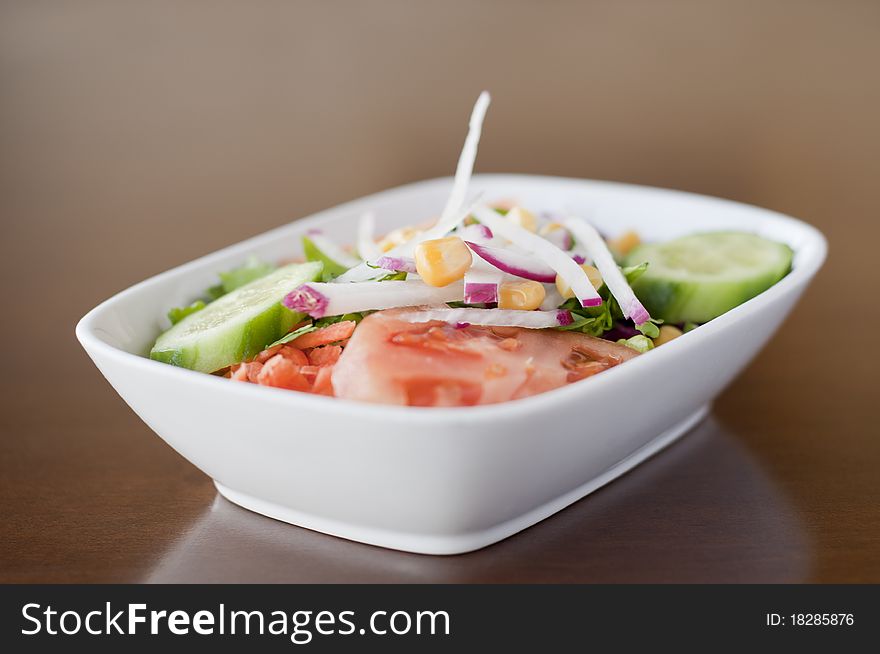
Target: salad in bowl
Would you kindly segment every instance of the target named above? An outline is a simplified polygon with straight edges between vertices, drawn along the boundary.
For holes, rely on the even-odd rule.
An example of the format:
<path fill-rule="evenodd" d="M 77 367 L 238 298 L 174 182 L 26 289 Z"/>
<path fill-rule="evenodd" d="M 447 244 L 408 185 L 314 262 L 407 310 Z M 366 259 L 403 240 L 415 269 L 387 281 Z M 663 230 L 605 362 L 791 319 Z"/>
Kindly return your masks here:
<path fill-rule="evenodd" d="M 413 216 L 412 225 L 376 235 L 374 211 L 364 212 L 352 227 L 349 243 L 336 242 L 317 228 L 302 236 L 302 253 L 294 252 L 286 263 L 251 258 L 227 273 L 188 306 L 169 309 L 170 327 L 159 336 L 149 353 L 152 359 L 246 383 L 373 403 L 429 407 L 493 404 L 528 397 L 591 378 L 677 338 L 765 291 L 790 272 L 793 253 L 789 246 L 749 232 L 723 231 L 694 233 L 659 242 L 644 242 L 634 231 L 606 239 L 581 212 L 520 204 L 514 187 L 507 198 L 469 197 L 469 185 L 489 96 L 484 92 L 476 103 L 449 197 L 438 217 Z"/>

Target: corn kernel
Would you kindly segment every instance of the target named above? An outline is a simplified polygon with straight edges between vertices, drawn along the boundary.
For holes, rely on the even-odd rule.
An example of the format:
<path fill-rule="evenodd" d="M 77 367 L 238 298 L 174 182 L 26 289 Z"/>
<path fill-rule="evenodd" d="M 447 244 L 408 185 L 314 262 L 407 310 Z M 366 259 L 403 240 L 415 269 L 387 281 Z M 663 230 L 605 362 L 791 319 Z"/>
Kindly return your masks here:
<path fill-rule="evenodd" d="M 527 210 L 517 206 L 509 210 L 505 217 L 521 227 L 533 233 L 537 231 L 537 220 L 534 214 Z"/>
<path fill-rule="evenodd" d="M 677 327 L 670 325 L 661 325 L 659 329 L 659 336 L 653 339 L 654 346 L 656 347 L 681 336 L 683 332 Z"/>
<path fill-rule="evenodd" d="M 386 252 L 408 241 L 422 233 L 422 231 L 413 227 L 403 227 L 394 230 L 381 239 L 378 244 L 382 252 Z"/>
<path fill-rule="evenodd" d="M 533 310 L 538 308 L 545 298 L 545 290 L 542 284 L 538 282 L 529 280 L 519 281 L 505 282 L 499 285 L 498 302 L 498 308 L 502 309 Z"/>
<path fill-rule="evenodd" d="M 590 282 L 597 291 L 602 286 L 603 282 L 601 274 L 594 266 L 587 264 L 582 264 L 581 267 L 586 273 Z M 559 274 L 556 278 L 556 287 L 563 298 L 567 299 L 574 296 L 570 286 Z"/>
<path fill-rule="evenodd" d="M 460 238 L 452 236 L 443 238 L 423 241 L 416 248 L 414 256 L 417 272 L 426 284 L 437 287 L 445 286 L 462 278 L 472 263 L 472 255 L 470 250 Z"/>
<path fill-rule="evenodd" d="M 629 230 L 616 239 L 611 239 L 608 241 L 608 245 L 616 254 L 623 256 L 628 254 L 636 247 L 641 244 L 641 239 L 635 231 Z"/>
<path fill-rule="evenodd" d="M 564 228 L 562 224 L 554 221 L 546 224 L 540 228 L 539 234 L 546 237 L 548 235 L 556 231 Z"/>

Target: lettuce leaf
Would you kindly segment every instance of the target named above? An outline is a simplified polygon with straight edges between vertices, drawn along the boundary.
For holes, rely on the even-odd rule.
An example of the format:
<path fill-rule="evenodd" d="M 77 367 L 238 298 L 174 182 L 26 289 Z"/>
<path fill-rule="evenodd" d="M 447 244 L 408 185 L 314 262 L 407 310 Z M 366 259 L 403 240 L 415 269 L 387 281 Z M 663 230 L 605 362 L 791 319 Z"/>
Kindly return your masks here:
<path fill-rule="evenodd" d="M 597 307 L 582 307 L 576 298 L 570 298 L 563 303 L 560 308 L 569 310 L 572 314 L 573 322 L 568 325 L 556 328 L 565 331 L 580 331 L 587 334 L 598 337 L 613 327 L 614 323 L 610 304 L 603 295 L 603 304 Z M 602 296 L 602 290 L 599 295 Z"/>
<path fill-rule="evenodd" d="M 615 320 L 623 320 L 624 316 L 617 302 L 611 294 L 607 286 L 603 284 L 597 291 L 603 301 L 602 305 L 595 307 L 582 307 L 576 298 L 571 298 L 565 301 L 559 308 L 566 309 L 571 312 L 573 320 L 571 324 L 557 328 L 564 331 L 580 331 L 589 335 L 600 337 L 614 326 Z M 621 269 L 628 283 L 631 284 L 647 271 L 648 263 L 643 263 L 637 266 L 626 267 Z M 653 333 L 658 330 L 655 323 L 645 323 L 640 331 Z"/>
<path fill-rule="evenodd" d="M 219 274 L 222 289 L 224 294 L 231 292 L 249 283 L 266 275 L 275 270 L 275 266 L 269 263 L 265 262 L 254 256 L 250 256 L 243 265 L 225 272 Z M 212 287 L 208 291 L 209 295 L 218 287 Z"/>
<path fill-rule="evenodd" d="M 664 322 L 659 319 L 651 319 L 641 325 L 636 325 L 636 329 L 649 338 L 657 338 L 660 334 L 658 325 L 662 324 Z"/>
<path fill-rule="evenodd" d="M 654 345 L 652 340 L 646 336 L 640 334 L 627 339 L 619 339 L 616 343 L 627 346 L 641 353 L 644 353 L 654 348 Z"/>
<path fill-rule="evenodd" d="M 204 308 L 207 304 L 202 300 L 198 300 L 185 307 L 174 307 L 168 311 L 167 315 L 172 325 L 176 324 L 186 317 Z"/>
<path fill-rule="evenodd" d="M 205 293 L 208 302 L 213 301 L 221 297 L 226 294 L 223 284 L 218 284 L 208 288 Z"/>
<path fill-rule="evenodd" d="M 173 326 L 186 317 L 204 308 L 208 304 L 234 290 L 266 275 L 273 271 L 276 267 L 251 255 L 241 266 L 219 274 L 221 282 L 208 288 L 200 299 L 187 306 L 173 308 L 168 311 L 167 316 Z"/>

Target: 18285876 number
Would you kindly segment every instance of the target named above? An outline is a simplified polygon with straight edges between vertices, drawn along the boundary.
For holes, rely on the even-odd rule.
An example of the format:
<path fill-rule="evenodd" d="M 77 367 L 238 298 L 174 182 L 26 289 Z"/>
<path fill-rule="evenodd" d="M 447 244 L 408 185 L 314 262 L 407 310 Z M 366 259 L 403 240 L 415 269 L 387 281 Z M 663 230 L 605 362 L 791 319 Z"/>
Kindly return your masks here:
<path fill-rule="evenodd" d="M 850 613 L 794 613 L 790 615 L 791 625 L 796 626 L 852 626 L 854 623 L 854 616 Z"/>
<path fill-rule="evenodd" d="M 784 615 L 777 613 L 767 613 L 765 616 L 765 624 L 770 627 L 785 626 L 852 626 L 854 623 L 854 614 L 850 613 L 795 613 Z"/>

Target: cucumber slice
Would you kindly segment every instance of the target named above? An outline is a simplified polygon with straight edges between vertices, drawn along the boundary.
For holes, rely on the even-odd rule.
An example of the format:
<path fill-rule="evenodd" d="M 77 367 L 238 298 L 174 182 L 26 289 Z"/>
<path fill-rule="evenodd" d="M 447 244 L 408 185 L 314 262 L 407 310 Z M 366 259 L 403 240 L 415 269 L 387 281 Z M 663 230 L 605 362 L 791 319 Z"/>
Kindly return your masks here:
<path fill-rule="evenodd" d="M 703 324 L 761 293 L 785 276 L 790 270 L 793 253 L 788 246 L 752 234 L 739 232 L 718 232 L 687 236 L 663 243 L 640 245 L 627 256 L 626 263 L 632 265 L 648 262 L 648 269 L 633 285 L 633 290 L 652 316 L 670 323 L 694 322 Z"/>
<path fill-rule="evenodd" d="M 280 303 L 283 297 L 302 283 L 317 280 L 323 267 L 320 263 L 289 264 L 237 289 L 208 304 L 205 308 L 182 319 L 158 338 L 150 353 L 151 359 L 203 372 L 212 372 L 252 358 L 268 345 L 287 333 L 294 324 L 303 319 L 304 315 L 289 310 Z"/>

